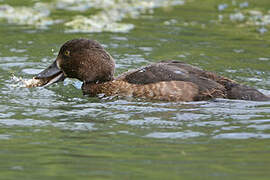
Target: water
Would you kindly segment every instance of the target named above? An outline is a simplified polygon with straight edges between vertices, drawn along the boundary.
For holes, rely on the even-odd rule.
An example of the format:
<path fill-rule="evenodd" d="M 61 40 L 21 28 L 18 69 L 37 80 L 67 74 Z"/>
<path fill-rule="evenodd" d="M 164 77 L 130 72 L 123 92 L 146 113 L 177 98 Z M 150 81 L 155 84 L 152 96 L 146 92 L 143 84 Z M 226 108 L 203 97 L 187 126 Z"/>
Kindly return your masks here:
<path fill-rule="evenodd" d="M 80 37 L 95 39 L 102 43 L 116 60 L 117 74 L 153 62 L 166 59 L 181 60 L 221 74 L 257 88 L 270 96 L 270 73 L 269 32 L 260 33 L 259 28 L 268 29 L 267 22 L 269 2 L 264 0 L 258 2 L 248 1 L 221 1 L 207 0 L 204 4 L 195 1 L 175 1 L 170 5 L 157 5 L 152 8 L 133 9 L 136 17 L 126 15 L 115 22 L 121 24 L 130 24 L 133 28 L 118 32 L 107 32 L 107 28 L 101 29 L 99 33 L 87 33 L 83 30 L 70 33 L 70 26 L 64 25 L 79 14 L 89 18 L 89 14 L 97 14 L 96 10 L 87 6 L 86 1 L 78 1 L 66 6 L 62 1 L 48 1 L 44 3 L 62 2 L 62 8 L 51 8 L 45 19 L 36 22 L 45 22 L 46 18 L 54 23 L 42 26 L 28 23 L 30 19 L 14 22 L 3 16 L 0 22 L 0 98 L 0 179 L 6 180 L 15 179 L 147 179 L 269 179 L 270 155 L 270 102 L 256 102 L 218 99 L 210 101 L 183 103 L 162 102 L 128 98 L 124 99 L 112 98 L 103 99 L 84 97 L 80 89 L 81 83 L 73 79 L 45 88 L 24 88 L 12 76 L 28 79 L 49 65 L 54 59 L 61 44 L 67 40 Z M 31 7 L 35 6 L 36 1 L 2 0 L 0 4 L 7 4 L 14 8 Z M 230 19 L 231 14 L 242 13 L 246 19 L 240 21 Z M 262 22 L 264 17 L 265 24 L 256 23 L 256 21 Z M 246 13 L 255 10 L 252 15 Z M 107 11 L 101 8 L 100 12 Z"/>

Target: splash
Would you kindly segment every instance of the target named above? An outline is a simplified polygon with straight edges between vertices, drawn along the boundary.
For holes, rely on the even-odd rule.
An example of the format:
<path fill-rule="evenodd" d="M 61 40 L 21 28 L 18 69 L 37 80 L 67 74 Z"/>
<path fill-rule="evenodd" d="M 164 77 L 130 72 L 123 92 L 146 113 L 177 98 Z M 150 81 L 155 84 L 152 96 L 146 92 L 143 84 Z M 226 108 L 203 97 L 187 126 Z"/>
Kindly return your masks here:
<path fill-rule="evenodd" d="M 17 77 L 14 75 L 13 74 L 12 79 L 16 84 L 12 85 L 15 87 L 24 87 L 29 88 L 42 86 L 43 85 L 43 81 L 39 79 L 31 78 L 33 79 L 24 79 L 21 77 Z"/>

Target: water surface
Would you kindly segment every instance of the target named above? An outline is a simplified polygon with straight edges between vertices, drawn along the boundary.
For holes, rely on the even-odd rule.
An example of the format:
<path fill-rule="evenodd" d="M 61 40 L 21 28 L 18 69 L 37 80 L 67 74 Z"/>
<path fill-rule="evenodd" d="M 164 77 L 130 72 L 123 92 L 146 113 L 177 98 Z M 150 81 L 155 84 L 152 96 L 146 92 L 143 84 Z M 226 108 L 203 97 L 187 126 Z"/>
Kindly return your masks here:
<path fill-rule="evenodd" d="M 188 1 L 173 0 L 170 4 L 163 4 L 159 0 L 152 6 L 142 4 L 135 8 L 131 8 L 136 1 L 119 1 L 119 7 L 130 8 L 130 14 L 107 4 L 99 4 L 95 1 L 65 1 L 61 0 L 49 1 L 42 1 L 47 8 L 40 12 L 36 1 L 2 0 L 0 4 L 0 98 L 0 179 L 136 179 L 269 179 L 270 155 L 270 102 L 256 102 L 218 99 L 211 101 L 184 103 L 172 103 L 129 98 L 125 99 L 111 98 L 103 99 L 84 97 L 80 89 L 81 83 L 73 78 L 46 88 L 23 88 L 13 75 L 27 79 L 48 66 L 54 59 L 62 43 L 73 38 L 81 37 L 98 40 L 111 54 L 116 60 L 117 74 L 149 63 L 167 59 L 180 60 L 223 75 L 257 88 L 270 96 L 270 63 L 268 21 L 269 2 L 265 0 L 257 1 L 221 1 L 207 0 L 202 3 L 198 0 Z M 115 23 L 111 29 L 101 27 L 97 32 L 84 30 L 84 23 L 74 26 L 66 25 L 79 15 L 91 19 L 100 13 L 109 11 L 108 7 L 116 11 Z M 18 20 L 13 16 L 7 16 L 6 8 L 12 8 L 22 17 Z M 22 16 L 21 11 L 29 12 L 30 16 Z M 32 19 L 37 11 L 40 19 Z"/>

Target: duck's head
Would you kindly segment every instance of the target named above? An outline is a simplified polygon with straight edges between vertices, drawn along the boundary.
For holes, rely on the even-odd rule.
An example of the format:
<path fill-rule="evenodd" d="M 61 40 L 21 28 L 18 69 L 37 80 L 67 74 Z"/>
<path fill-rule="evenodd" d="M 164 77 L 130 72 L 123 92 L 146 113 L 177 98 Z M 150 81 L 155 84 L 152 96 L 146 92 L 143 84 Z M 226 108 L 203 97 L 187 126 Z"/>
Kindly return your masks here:
<path fill-rule="evenodd" d="M 75 39 L 66 42 L 61 48 L 55 61 L 47 68 L 38 74 L 36 75 L 35 79 L 39 79 L 43 81 L 43 86 L 47 86 L 56 82 L 63 81 L 66 77 L 79 79 L 81 81 L 88 83 L 94 82 L 93 83 L 109 81 L 113 79 L 115 64 L 113 59 L 106 51 L 97 41 L 85 39 Z"/>

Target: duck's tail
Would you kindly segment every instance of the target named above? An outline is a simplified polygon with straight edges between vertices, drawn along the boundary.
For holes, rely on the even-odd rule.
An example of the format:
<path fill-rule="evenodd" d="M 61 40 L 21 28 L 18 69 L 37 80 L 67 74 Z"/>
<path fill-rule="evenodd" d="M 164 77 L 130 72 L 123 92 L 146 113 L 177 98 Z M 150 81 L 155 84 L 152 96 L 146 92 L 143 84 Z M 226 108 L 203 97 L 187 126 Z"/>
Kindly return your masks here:
<path fill-rule="evenodd" d="M 267 96 L 260 92 L 254 88 L 244 85 L 236 83 L 228 83 L 230 82 L 226 83 L 225 87 L 227 91 L 227 98 L 230 99 L 251 100 L 249 101 L 270 101 L 270 97 Z"/>

